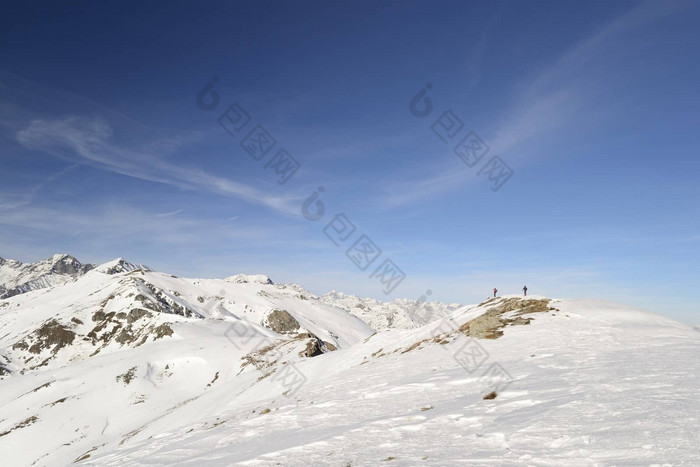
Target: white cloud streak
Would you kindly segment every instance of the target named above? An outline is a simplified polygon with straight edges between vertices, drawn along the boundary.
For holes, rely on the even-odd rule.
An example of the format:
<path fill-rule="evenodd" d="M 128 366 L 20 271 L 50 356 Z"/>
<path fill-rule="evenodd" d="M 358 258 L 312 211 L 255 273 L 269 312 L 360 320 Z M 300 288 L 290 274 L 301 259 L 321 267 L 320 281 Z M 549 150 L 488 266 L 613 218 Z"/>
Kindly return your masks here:
<path fill-rule="evenodd" d="M 200 169 L 177 165 L 164 160 L 156 154 L 137 149 L 133 150 L 116 144 L 112 141 L 113 131 L 105 121 L 99 118 L 89 119 L 82 117 L 71 116 L 53 120 L 43 119 L 32 120 L 27 126 L 16 133 L 16 140 L 28 149 L 37 150 L 77 163 L 85 164 L 104 170 L 143 180 L 171 185 L 182 189 L 208 192 L 219 195 L 238 198 L 253 204 L 263 205 L 282 213 L 298 215 L 300 197 L 295 195 L 273 196 L 252 186 L 207 173 Z"/>
<path fill-rule="evenodd" d="M 616 41 L 623 47 L 629 46 L 624 35 L 645 26 L 678 10 L 684 4 L 665 2 L 645 2 L 614 19 L 563 53 L 560 59 L 542 70 L 533 78 L 523 84 L 520 91 L 498 125 L 494 136 L 489 138 L 490 154 L 502 155 L 512 168 L 528 163 L 522 150 L 533 141 L 542 141 L 546 137 L 575 124 L 581 117 L 583 107 L 590 108 L 598 104 L 587 89 L 582 76 L 586 75 L 587 67 L 601 56 L 612 41 Z M 388 185 L 388 194 L 383 203 L 391 209 L 418 201 L 423 201 L 482 180 L 475 176 L 475 171 L 466 170 L 454 154 L 452 160 L 441 167 L 440 171 L 434 174 Z"/>

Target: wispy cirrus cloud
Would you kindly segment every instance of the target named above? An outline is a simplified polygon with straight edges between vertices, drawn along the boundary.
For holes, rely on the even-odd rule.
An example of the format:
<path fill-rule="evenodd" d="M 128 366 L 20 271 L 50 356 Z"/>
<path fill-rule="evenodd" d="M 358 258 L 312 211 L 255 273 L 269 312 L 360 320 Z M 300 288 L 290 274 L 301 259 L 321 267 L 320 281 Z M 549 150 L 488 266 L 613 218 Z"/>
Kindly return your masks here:
<path fill-rule="evenodd" d="M 159 213 L 155 215 L 158 218 L 170 217 L 178 214 L 182 212 L 184 210 L 182 209 L 178 209 L 173 211 L 163 213 Z"/>
<path fill-rule="evenodd" d="M 286 236 L 270 226 L 241 224 L 234 227 L 224 218 L 181 216 L 170 213 L 166 216 L 126 204 L 111 203 L 101 206 L 93 212 L 68 209 L 63 206 L 56 208 L 32 205 L 5 212 L 0 217 L 0 225 L 3 231 L 15 228 L 21 229 L 28 235 L 52 233 L 56 238 L 79 237 L 89 241 L 102 242 L 106 244 L 113 242 L 152 242 L 176 245 L 207 244 L 211 241 L 221 245 L 236 240 L 267 242 L 285 241 Z M 0 235 L 0 245 L 4 236 Z"/>
<path fill-rule="evenodd" d="M 683 3 L 655 2 L 644 2 L 613 19 L 562 53 L 560 57 L 520 83 L 511 104 L 502 114 L 500 119 L 487 126 L 493 128 L 487 141 L 493 154 L 502 155 L 513 169 L 528 164 L 540 150 L 549 137 L 576 127 L 589 115 L 601 118 L 601 109 L 612 105 L 601 97 L 591 70 L 594 64 L 607 63 L 610 59 L 609 49 L 614 49 L 619 54 L 631 53 L 636 46 L 630 35 L 644 32 L 649 25 L 685 7 Z M 435 197 L 481 181 L 474 171 L 466 171 L 455 156 L 440 166 L 434 173 L 417 175 L 411 178 L 388 184 L 383 204 L 389 208 L 395 208 Z M 477 54 L 486 47 L 484 36 L 476 48 Z M 436 145 L 436 149 L 442 154 L 450 153 Z M 474 73 L 472 69 L 472 78 L 467 86 L 472 86 Z"/>
<path fill-rule="evenodd" d="M 428 177 L 396 182 L 389 185 L 389 193 L 383 200 L 385 205 L 390 208 L 398 207 L 418 201 L 422 201 L 450 191 L 468 183 L 473 174 L 466 171 L 455 170 L 454 168 L 444 168 L 442 171 Z"/>
<path fill-rule="evenodd" d="M 494 137 L 489 139 L 493 148 L 499 153 L 519 157 L 516 150 L 531 141 L 538 140 L 565 127 L 575 124 L 583 118 L 582 113 L 594 108 L 609 105 L 601 98 L 598 78 L 594 71 L 597 65 L 608 63 L 611 59 L 611 55 L 624 56 L 634 52 L 639 33 L 643 35 L 647 26 L 685 7 L 679 2 L 664 2 L 649 1 L 641 3 L 609 21 L 563 52 L 559 58 L 522 83 L 511 107 L 504 115 Z M 636 40 L 630 40 L 629 34 L 634 34 Z"/>
<path fill-rule="evenodd" d="M 271 195 L 250 185 L 211 174 L 199 168 L 182 166 L 168 161 L 152 150 L 155 145 L 145 148 L 131 148 L 121 145 L 114 141 L 113 130 L 107 122 L 99 117 L 89 118 L 74 116 L 52 119 L 34 119 L 25 127 L 17 131 L 15 136 L 17 141 L 26 148 L 43 152 L 79 164 L 84 164 L 100 169 L 143 180 L 171 185 L 182 189 L 203 191 L 223 196 L 239 198 L 252 204 L 262 205 L 286 214 L 299 214 L 298 203 L 301 197 L 291 194 L 276 196 Z M 171 141 L 167 144 L 171 146 L 175 142 Z"/>
<path fill-rule="evenodd" d="M 25 188 L 4 189 L 0 194 L 0 211 L 4 210 L 17 209 L 32 203 L 38 193 L 46 186 L 53 181 L 68 173 L 78 167 L 76 163 L 50 175 L 40 182 Z"/>

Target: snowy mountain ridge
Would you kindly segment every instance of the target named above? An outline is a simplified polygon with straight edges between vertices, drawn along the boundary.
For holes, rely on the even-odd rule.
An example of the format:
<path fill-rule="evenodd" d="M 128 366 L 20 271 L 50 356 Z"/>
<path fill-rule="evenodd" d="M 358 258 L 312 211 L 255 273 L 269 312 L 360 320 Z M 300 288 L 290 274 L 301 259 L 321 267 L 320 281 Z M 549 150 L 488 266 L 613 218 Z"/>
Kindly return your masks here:
<path fill-rule="evenodd" d="M 95 267 L 96 271 L 111 275 L 126 272 L 131 272 L 136 270 L 151 271 L 147 266 L 141 264 L 131 263 L 120 257 L 108 262 Z"/>
<path fill-rule="evenodd" d="M 0 448 L 4 465 L 309 465 L 371 465 L 394 462 L 398 465 L 469 463 L 479 465 L 695 465 L 698 460 L 700 406 L 696 396 L 700 381 L 700 335 L 692 328 L 664 317 L 609 302 L 509 296 L 488 299 L 480 304 L 439 308 L 447 314 L 421 326 L 401 326 L 401 308 L 335 292 L 323 299 L 294 284 L 275 284 L 265 276 L 241 276 L 233 280 L 177 278 L 119 259 L 94 268 L 67 283 L 0 299 Z M 390 327 L 376 329 L 333 303 L 371 306 L 396 315 Z"/>
<path fill-rule="evenodd" d="M 457 304 L 444 304 L 438 301 L 427 302 L 425 296 L 416 300 L 406 299 L 395 299 L 391 301 L 382 301 L 371 298 L 364 298 L 335 291 L 317 297 L 323 302 L 345 310 L 366 322 L 373 328 L 377 330 L 382 330 L 394 328 L 399 329 L 409 329 L 419 327 L 433 321 L 446 317 L 463 305 Z"/>
<path fill-rule="evenodd" d="M 52 257 L 35 263 L 23 263 L 19 261 L 0 259 L 0 299 L 23 293 L 69 282 L 93 269 L 95 266 L 91 264 L 82 264 L 75 258 L 67 254 L 57 254 Z"/>

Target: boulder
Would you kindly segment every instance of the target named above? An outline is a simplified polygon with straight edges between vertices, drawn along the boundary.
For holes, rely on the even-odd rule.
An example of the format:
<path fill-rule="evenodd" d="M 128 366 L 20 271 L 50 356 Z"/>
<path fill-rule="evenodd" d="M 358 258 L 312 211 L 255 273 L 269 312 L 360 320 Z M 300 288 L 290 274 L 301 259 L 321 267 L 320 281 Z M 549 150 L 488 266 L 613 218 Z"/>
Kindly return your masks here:
<path fill-rule="evenodd" d="M 300 326 L 299 322 L 289 313 L 285 310 L 276 309 L 271 311 L 263 321 L 262 325 L 280 334 L 284 334 L 295 333 L 299 330 Z"/>

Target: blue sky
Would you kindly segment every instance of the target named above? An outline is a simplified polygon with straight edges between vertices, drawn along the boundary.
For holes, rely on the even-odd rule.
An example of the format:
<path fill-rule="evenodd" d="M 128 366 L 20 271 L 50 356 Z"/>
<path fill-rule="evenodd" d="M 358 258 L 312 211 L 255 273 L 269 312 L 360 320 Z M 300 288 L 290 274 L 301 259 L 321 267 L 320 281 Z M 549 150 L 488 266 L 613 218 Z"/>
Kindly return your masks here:
<path fill-rule="evenodd" d="M 429 289 L 432 299 L 466 303 L 481 300 L 496 286 L 503 293 L 518 293 L 525 283 L 533 294 L 611 299 L 666 314 L 686 322 L 700 322 L 699 138 L 700 6 L 689 2 L 354 2 L 344 6 L 325 3 L 215 2 L 76 2 L 17 4 L 5 7 L 0 32 L 0 257 L 31 261 L 66 251 L 87 262 L 102 262 L 119 256 L 182 276 L 219 277 L 241 272 L 266 273 L 278 282 L 297 282 L 319 294 L 332 289 L 378 298 L 419 297 Z M 470 168 L 452 150 L 471 131 L 489 147 L 486 155 Z M 258 162 L 240 144 L 258 124 L 277 142 Z M 362 271 L 345 253 L 364 234 L 382 253 Z M 338 247 L 324 233 L 324 228 L 341 212 L 356 228 Z M 282 185 L 269 164 L 283 148 L 301 167 Z M 227 133 L 217 121 L 235 103 L 250 117 L 239 132 Z M 484 168 L 498 155 L 513 174 L 497 191 Z M 311 221 L 302 215 L 301 205 L 322 185 L 323 218 Z M 196 94 L 216 77 L 217 108 L 205 111 L 197 105 Z M 371 274 L 389 259 L 406 277 L 387 284 Z M 408 104 L 422 89 L 433 106 L 428 116 L 416 117 Z"/>

